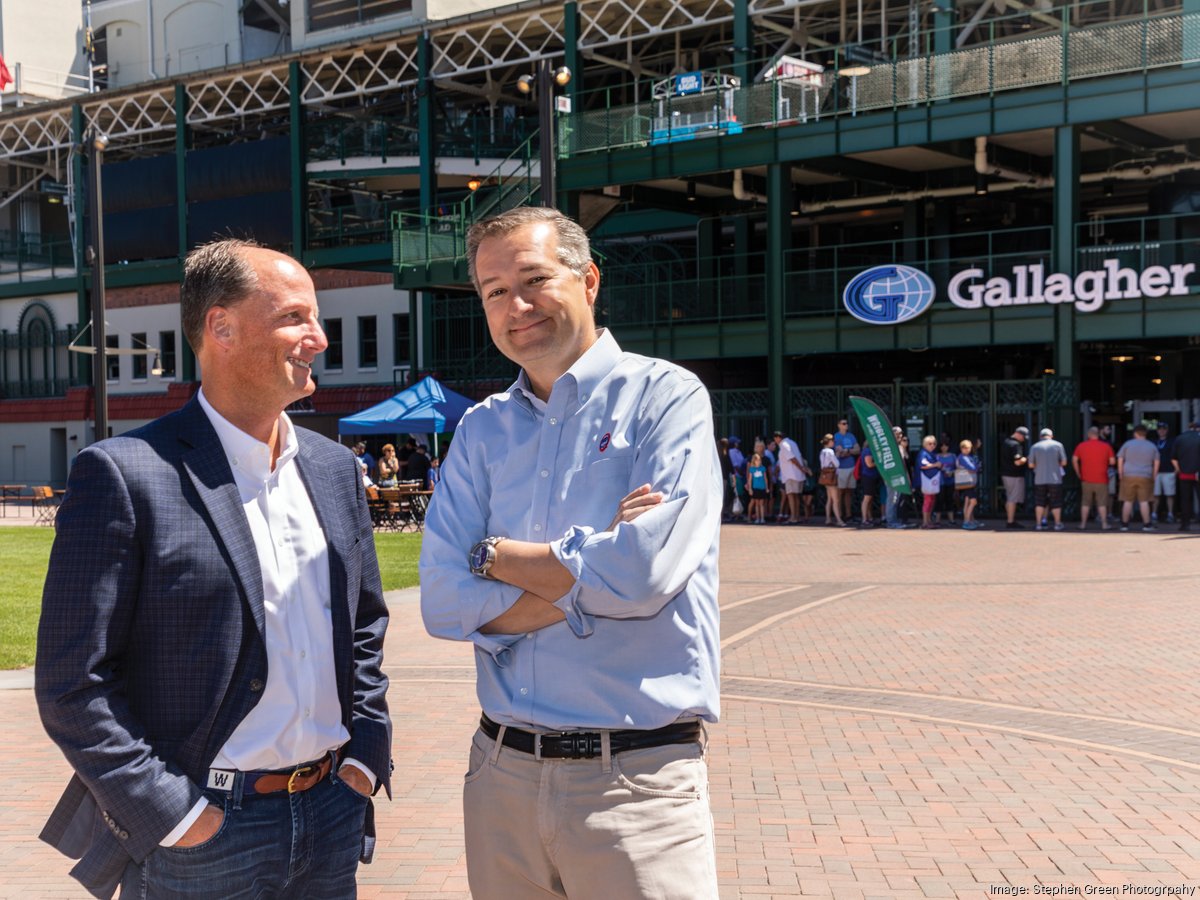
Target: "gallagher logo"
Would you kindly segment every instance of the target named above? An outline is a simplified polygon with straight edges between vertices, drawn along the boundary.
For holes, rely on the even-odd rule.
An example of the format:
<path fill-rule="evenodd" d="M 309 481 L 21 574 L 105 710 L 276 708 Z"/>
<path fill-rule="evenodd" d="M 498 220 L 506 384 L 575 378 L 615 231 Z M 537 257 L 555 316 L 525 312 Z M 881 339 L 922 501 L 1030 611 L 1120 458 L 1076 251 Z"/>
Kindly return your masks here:
<path fill-rule="evenodd" d="M 927 310 L 932 303 L 936 293 L 933 281 L 924 272 L 905 265 L 876 266 L 855 276 L 843 291 L 843 302 L 850 314 L 861 321 L 875 325 L 894 325 L 913 319 Z"/>

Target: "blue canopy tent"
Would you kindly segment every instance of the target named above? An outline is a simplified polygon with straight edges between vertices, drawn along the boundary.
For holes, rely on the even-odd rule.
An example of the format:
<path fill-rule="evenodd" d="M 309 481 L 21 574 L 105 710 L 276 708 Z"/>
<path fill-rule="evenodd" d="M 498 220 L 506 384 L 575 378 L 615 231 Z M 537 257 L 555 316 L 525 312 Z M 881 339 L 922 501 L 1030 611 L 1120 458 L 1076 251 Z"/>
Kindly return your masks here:
<path fill-rule="evenodd" d="M 384 401 L 350 416 L 339 419 L 339 433 L 354 435 L 414 433 L 421 434 L 438 434 L 453 430 L 465 412 L 474 405 L 473 401 L 445 387 L 432 377 L 426 378 Z"/>

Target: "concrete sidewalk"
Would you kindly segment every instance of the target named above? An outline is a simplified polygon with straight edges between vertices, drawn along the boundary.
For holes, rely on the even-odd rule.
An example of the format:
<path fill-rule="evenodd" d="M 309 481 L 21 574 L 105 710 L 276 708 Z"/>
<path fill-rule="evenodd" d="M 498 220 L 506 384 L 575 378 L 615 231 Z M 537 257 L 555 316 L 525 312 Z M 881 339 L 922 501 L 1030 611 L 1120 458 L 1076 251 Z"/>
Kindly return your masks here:
<path fill-rule="evenodd" d="M 1200 561 L 1200 535 L 873 530 L 726 526 L 722 538 L 723 719 L 711 732 L 711 783 L 723 897 L 986 897 L 1000 887 L 1035 890 L 1035 886 L 1117 887 L 1116 896 L 1135 896 L 1136 887 L 1200 887 Z M 395 725 L 393 800 L 376 805 L 380 840 L 375 864 L 360 869 L 360 897 L 466 898 L 460 795 L 470 735 L 478 718 L 471 648 L 432 640 L 423 633 L 414 590 L 393 593 L 387 660 Z M 70 772 L 41 731 L 26 675 L 13 674 L 0 694 L 0 772 L 8 789 L 0 800 L 0 898 L 83 897 L 66 873 L 71 865 L 35 837 Z"/>

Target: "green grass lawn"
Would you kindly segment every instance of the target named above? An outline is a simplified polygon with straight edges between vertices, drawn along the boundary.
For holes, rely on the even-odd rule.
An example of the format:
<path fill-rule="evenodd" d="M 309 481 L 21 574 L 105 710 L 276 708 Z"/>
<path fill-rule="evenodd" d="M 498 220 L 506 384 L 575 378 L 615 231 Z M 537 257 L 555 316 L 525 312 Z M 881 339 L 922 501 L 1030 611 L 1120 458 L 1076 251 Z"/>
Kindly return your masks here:
<path fill-rule="evenodd" d="M 34 660 L 36 634 L 42 588 L 47 569 L 54 531 L 48 528 L 26 527 L 0 527 L 0 617 L 0 669 L 10 669 L 31 665 Z M 414 586 L 419 582 L 417 564 L 421 545 L 420 534 L 388 534 L 375 535 L 384 590 L 392 590 Z"/>

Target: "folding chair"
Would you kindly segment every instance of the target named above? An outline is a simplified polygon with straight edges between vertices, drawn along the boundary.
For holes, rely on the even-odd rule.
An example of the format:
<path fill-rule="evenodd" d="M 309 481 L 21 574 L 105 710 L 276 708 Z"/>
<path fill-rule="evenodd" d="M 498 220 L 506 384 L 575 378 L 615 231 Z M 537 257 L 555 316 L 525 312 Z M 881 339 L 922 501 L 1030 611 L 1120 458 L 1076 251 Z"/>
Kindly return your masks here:
<path fill-rule="evenodd" d="M 57 500 L 51 487 L 47 486 L 36 486 L 32 489 L 32 499 L 31 503 L 35 518 L 35 524 L 53 526 L 58 508 Z"/>

